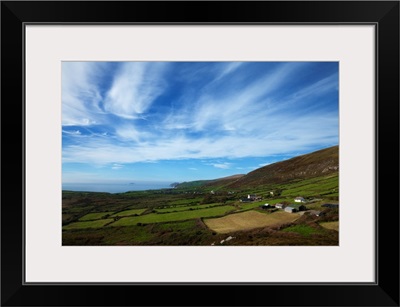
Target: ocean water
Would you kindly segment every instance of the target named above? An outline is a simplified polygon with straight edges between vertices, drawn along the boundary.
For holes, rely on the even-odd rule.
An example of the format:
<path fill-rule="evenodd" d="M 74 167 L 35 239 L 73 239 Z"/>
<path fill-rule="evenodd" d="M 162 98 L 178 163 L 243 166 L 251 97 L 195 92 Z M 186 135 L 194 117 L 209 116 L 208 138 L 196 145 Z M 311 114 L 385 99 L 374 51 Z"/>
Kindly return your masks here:
<path fill-rule="evenodd" d="M 65 190 L 76 191 L 97 192 L 120 193 L 124 192 L 133 191 L 138 191 L 160 189 L 171 188 L 170 185 L 172 183 L 160 182 L 136 182 L 134 183 L 62 183 L 62 189 Z"/>

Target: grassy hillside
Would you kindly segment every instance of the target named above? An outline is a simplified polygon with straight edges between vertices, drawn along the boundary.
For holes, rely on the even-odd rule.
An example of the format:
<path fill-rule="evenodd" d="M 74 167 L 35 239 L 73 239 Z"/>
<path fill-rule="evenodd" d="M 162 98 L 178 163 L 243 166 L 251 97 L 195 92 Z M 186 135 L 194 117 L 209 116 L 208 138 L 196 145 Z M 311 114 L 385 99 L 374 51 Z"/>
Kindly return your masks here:
<path fill-rule="evenodd" d="M 226 186 L 228 188 L 236 188 L 253 187 L 272 184 L 283 183 L 301 179 L 301 180 L 337 173 L 339 168 L 339 149 L 337 145 L 333 147 L 328 148 L 280 162 L 275 163 L 255 170 L 240 178 L 236 181 Z"/>

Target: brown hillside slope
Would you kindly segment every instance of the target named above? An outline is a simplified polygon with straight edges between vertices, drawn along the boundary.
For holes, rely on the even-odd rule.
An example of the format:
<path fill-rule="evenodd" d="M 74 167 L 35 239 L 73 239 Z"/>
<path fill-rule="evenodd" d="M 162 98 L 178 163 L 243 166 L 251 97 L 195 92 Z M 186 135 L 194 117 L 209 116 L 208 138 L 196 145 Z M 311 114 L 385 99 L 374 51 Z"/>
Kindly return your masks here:
<path fill-rule="evenodd" d="M 334 146 L 329 148 L 324 149 L 311 153 L 295 157 L 290 159 L 272 164 L 255 170 L 240 178 L 236 181 L 229 185 L 229 187 L 234 188 L 252 187 L 261 185 L 287 182 L 296 179 L 306 179 L 338 172 L 339 168 L 339 146 Z"/>
<path fill-rule="evenodd" d="M 204 185 L 204 186 L 208 187 L 212 187 L 225 186 L 231 184 L 235 182 L 244 176 L 247 176 L 244 174 L 236 174 L 238 175 L 234 175 L 217 179 L 213 180 L 211 180 Z"/>

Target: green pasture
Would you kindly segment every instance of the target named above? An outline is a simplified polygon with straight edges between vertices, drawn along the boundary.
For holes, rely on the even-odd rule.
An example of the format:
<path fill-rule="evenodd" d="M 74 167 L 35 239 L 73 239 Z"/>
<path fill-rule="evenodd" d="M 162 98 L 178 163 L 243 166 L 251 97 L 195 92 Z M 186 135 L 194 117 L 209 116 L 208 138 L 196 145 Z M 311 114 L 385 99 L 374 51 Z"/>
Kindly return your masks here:
<path fill-rule="evenodd" d="M 124 226 L 135 225 L 139 223 L 145 224 L 152 223 L 156 223 L 178 221 L 199 218 L 207 217 L 220 216 L 225 214 L 236 209 L 235 207 L 231 206 L 217 206 L 212 208 L 189 211 L 174 212 L 170 213 L 160 214 L 155 213 L 139 216 L 122 218 L 114 223 L 110 224 L 110 226 Z"/>
<path fill-rule="evenodd" d="M 308 236 L 315 233 L 319 233 L 317 232 L 319 231 L 312 227 L 307 225 L 300 224 L 298 225 L 294 225 L 284 229 L 281 231 L 288 232 L 292 232 L 300 234 L 304 236 Z"/>
<path fill-rule="evenodd" d="M 303 180 L 295 183 L 289 184 L 282 186 L 283 189 L 282 196 L 300 196 L 298 195 L 305 196 L 309 196 L 325 194 L 332 193 L 332 194 L 337 193 L 339 181 L 338 183 L 338 176 L 330 176 L 332 177 L 320 178 L 315 178 Z"/>
<path fill-rule="evenodd" d="M 241 207 L 240 211 L 244 211 L 252 209 L 259 207 L 264 204 L 268 202 L 267 200 L 262 200 L 264 201 L 260 201 L 248 203 L 240 203 L 239 206 Z"/>
<path fill-rule="evenodd" d="M 178 205 L 176 206 L 183 205 L 188 205 L 201 202 L 202 200 L 202 198 L 192 198 L 190 199 L 183 199 L 172 201 L 171 201 L 167 204 L 172 205 Z"/>
<path fill-rule="evenodd" d="M 96 213 L 90 213 L 85 215 L 78 220 L 80 221 L 84 221 L 97 220 L 105 218 L 113 214 L 113 212 L 100 212 Z"/>
<path fill-rule="evenodd" d="M 218 206 L 222 204 L 216 203 L 212 204 L 197 205 L 191 206 L 183 206 L 164 208 L 155 208 L 156 212 L 161 213 L 177 212 L 181 211 L 194 210 L 203 209 Z"/>
<path fill-rule="evenodd" d="M 121 217 L 135 215 L 135 214 L 139 215 L 148 209 L 144 208 L 142 209 L 132 209 L 119 212 L 116 213 L 111 216 L 112 217 Z"/>

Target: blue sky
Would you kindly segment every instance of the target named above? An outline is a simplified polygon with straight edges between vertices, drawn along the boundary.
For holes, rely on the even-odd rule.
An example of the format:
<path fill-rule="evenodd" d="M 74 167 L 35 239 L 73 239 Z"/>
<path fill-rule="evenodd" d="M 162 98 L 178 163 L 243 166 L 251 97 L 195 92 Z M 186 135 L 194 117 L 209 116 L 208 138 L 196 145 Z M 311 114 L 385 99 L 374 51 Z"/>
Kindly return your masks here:
<path fill-rule="evenodd" d="M 338 62 L 62 62 L 62 165 L 63 183 L 157 181 L 178 182 L 202 179 L 213 179 L 236 174 L 244 174 L 265 165 L 338 144 L 339 117 L 338 112 Z"/>

